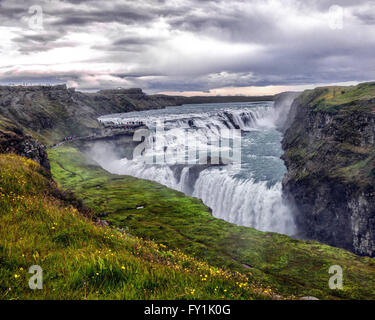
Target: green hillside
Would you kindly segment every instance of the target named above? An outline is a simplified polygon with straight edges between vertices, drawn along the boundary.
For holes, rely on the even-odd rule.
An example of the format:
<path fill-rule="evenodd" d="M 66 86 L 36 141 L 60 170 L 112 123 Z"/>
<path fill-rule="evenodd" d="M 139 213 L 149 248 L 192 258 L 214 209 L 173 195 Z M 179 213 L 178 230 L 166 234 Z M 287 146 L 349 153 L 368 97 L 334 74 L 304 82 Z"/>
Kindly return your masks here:
<path fill-rule="evenodd" d="M 120 230 L 98 226 L 72 206 L 68 206 L 54 196 L 59 193 L 54 184 L 46 175 L 45 170 L 31 160 L 10 154 L 0 156 L 0 299 L 259 299 L 282 298 L 277 296 L 268 288 L 254 285 L 248 278 L 248 274 L 227 271 L 213 266 L 187 255 L 178 249 L 173 250 L 155 242 L 140 239 Z M 28 268 L 32 265 L 40 265 L 43 270 L 43 290 L 30 290 L 28 284 L 29 277 Z"/>
<path fill-rule="evenodd" d="M 372 258 L 359 257 L 347 251 L 311 241 L 299 241 L 284 235 L 260 232 L 254 229 L 235 225 L 213 217 L 208 209 L 201 201 L 165 187 L 160 184 L 131 177 L 109 174 L 73 148 L 60 148 L 49 151 L 53 176 L 62 187 L 72 189 L 96 215 L 108 214 L 104 219 L 134 235 L 147 239 L 151 239 L 172 249 L 177 249 L 203 260 L 213 266 L 226 268 L 235 271 L 247 273 L 250 282 L 257 286 L 269 286 L 272 291 L 284 296 L 314 296 L 320 298 L 345 298 L 364 299 L 375 298 L 375 262 Z M 329 266 L 338 264 L 344 269 L 344 290 L 330 290 L 328 286 Z"/>

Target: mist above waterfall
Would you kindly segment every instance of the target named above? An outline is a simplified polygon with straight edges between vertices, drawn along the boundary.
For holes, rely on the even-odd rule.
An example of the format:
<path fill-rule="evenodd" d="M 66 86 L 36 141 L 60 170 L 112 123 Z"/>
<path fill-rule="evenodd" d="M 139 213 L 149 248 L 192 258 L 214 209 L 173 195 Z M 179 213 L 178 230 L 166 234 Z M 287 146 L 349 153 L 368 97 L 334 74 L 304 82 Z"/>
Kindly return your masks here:
<path fill-rule="evenodd" d="M 287 122 L 289 117 L 291 116 L 290 113 L 291 106 L 295 98 L 299 95 L 300 95 L 300 92 L 284 92 L 277 95 L 276 96 L 274 103 L 274 124 L 278 130 L 284 131 L 285 127 L 285 125 Z"/>
<path fill-rule="evenodd" d="M 107 145 L 98 145 L 91 150 L 91 155 L 106 170 L 115 174 L 124 174 L 155 181 L 200 199 L 211 208 L 214 216 L 239 225 L 250 226 L 263 231 L 270 231 L 292 235 L 296 232 L 292 211 L 282 195 L 281 181 L 286 169 L 280 157 L 282 151 L 280 142 L 283 135 L 276 129 L 281 110 L 274 110 L 272 102 L 193 105 L 107 116 L 100 120 L 121 124 L 130 121 L 142 120 L 151 130 L 147 138 L 150 143 L 158 140 L 158 144 L 144 144 L 143 151 L 132 158 L 116 158 L 116 152 Z M 239 154 L 240 168 L 230 163 L 200 163 L 199 159 L 194 163 L 185 161 L 189 144 L 197 152 L 211 150 L 206 154 L 211 158 L 213 154 L 221 156 L 224 148 L 227 155 Z M 240 130 L 241 145 L 233 144 L 226 145 L 221 142 L 223 133 L 227 130 Z M 150 162 L 150 157 L 159 157 L 168 154 L 170 162 Z M 163 131 L 154 130 L 159 123 L 163 123 Z"/>

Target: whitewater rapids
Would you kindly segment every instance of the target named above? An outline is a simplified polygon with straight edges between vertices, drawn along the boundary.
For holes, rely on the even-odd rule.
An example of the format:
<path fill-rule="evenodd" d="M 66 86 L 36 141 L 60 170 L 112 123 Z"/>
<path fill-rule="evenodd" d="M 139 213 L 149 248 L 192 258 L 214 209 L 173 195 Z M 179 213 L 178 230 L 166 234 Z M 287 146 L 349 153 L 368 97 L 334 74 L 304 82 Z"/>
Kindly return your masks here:
<path fill-rule="evenodd" d="M 156 132 L 146 139 L 159 142 L 155 147 L 147 149 L 140 155 L 132 159 L 110 159 L 108 151 L 92 150 L 91 155 L 106 170 L 115 174 L 124 174 L 155 181 L 200 199 L 211 208 L 214 216 L 239 225 L 254 227 L 259 230 L 294 235 L 296 231 L 292 210 L 283 197 L 281 181 L 286 169 L 280 157 L 282 151 L 280 142 L 282 137 L 275 127 L 277 113 L 274 109 L 272 102 L 238 103 L 195 105 L 188 105 L 163 109 L 105 116 L 99 120 L 117 124 L 141 120 L 150 128 L 154 128 L 162 122 L 166 131 Z M 223 129 L 240 129 L 242 133 L 241 142 L 241 168 L 235 170 L 230 166 L 205 167 L 197 172 L 184 162 L 186 158 L 186 144 L 193 142 L 198 150 L 206 149 L 208 140 L 212 151 L 217 145 L 212 142 L 219 137 Z M 167 150 L 179 166 L 171 164 L 151 164 L 146 160 L 153 156 L 162 154 Z M 187 129 L 189 133 L 188 139 L 186 133 Z"/>

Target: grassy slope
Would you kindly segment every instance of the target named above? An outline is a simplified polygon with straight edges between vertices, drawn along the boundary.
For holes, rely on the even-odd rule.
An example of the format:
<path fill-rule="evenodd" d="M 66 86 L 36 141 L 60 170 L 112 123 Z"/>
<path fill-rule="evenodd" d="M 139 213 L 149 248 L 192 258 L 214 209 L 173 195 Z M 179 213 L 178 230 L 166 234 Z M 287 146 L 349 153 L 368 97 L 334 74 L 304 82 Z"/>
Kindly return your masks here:
<path fill-rule="evenodd" d="M 303 94 L 306 100 L 306 104 L 314 105 L 316 111 L 320 110 L 335 113 L 342 111 L 349 111 L 353 109 L 358 109 L 358 105 L 357 102 L 362 101 L 366 101 L 375 98 L 375 82 L 367 82 L 369 83 L 364 83 L 354 86 L 336 86 L 320 87 L 313 90 L 306 90 Z M 368 111 L 373 110 L 370 108 L 362 107 L 362 110 Z"/>
<path fill-rule="evenodd" d="M 164 246 L 151 241 L 146 241 L 117 230 L 106 227 L 100 227 L 82 216 L 74 207 L 67 207 L 51 195 L 51 182 L 45 176 L 45 171 L 32 161 L 12 154 L 0 155 L 0 299 L 268 299 L 277 297 L 267 288 L 253 285 L 246 274 L 232 273 L 216 268 L 176 250 L 168 250 Z M 36 264 L 43 268 L 43 290 L 29 290 L 28 279 L 32 276 L 27 273 L 29 267 Z"/>
<path fill-rule="evenodd" d="M 212 217 L 208 209 L 200 201 L 164 187 L 159 184 L 126 176 L 111 175 L 86 159 L 81 153 L 71 148 L 58 148 L 50 151 L 49 155 L 55 180 L 63 187 L 72 189 L 97 214 L 105 212 L 110 214 L 105 219 L 135 235 L 152 239 L 171 248 L 178 248 L 188 254 L 197 256 L 213 265 L 249 273 L 251 283 L 259 282 L 284 295 L 311 295 L 321 298 L 355 298 L 362 299 L 375 298 L 375 261 L 369 258 L 359 257 L 347 251 L 311 241 L 298 241 L 283 235 L 259 232 L 251 228 L 240 227 Z M 344 271 L 344 291 L 332 290 L 328 289 L 329 267 L 336 264 L 341 265 Z M 137 210 L 139 206 L 145 207 Z"/>

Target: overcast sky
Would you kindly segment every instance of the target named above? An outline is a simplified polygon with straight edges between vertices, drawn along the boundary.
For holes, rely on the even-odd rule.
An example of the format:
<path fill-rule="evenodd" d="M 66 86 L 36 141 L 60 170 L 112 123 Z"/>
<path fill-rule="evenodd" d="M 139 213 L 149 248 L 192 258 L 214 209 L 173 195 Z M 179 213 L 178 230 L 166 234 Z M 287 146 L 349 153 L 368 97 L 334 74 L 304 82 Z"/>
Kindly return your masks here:
<path fill-rule="evenodd" d="M 231 1 L 173 0 L 119 1 L 48 0 L 42 1 L 0 0 L 0 83 L 65 83 L 80 90 L 92 90 L 121 87 L 142 87 L 147 93 L 222 94 L 260 94 L 291 90 L 298 90 L 323 84 L 344 83 L 352 84 L 375 79 L 375 1 L 347 0 L 337 1 L 315 0 L 243 0 Z"/>

